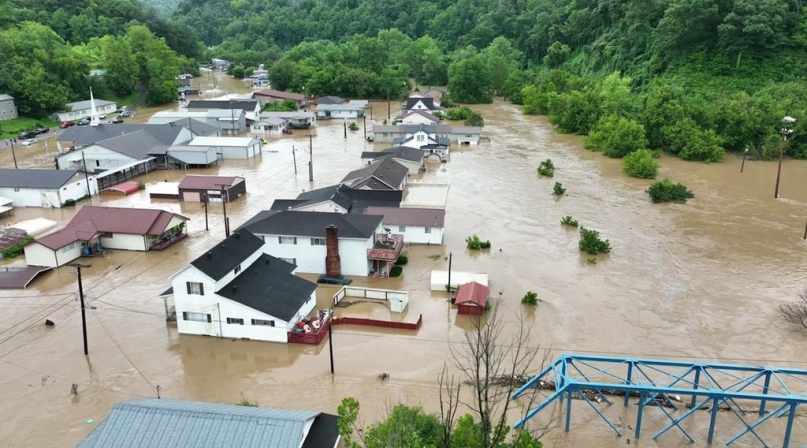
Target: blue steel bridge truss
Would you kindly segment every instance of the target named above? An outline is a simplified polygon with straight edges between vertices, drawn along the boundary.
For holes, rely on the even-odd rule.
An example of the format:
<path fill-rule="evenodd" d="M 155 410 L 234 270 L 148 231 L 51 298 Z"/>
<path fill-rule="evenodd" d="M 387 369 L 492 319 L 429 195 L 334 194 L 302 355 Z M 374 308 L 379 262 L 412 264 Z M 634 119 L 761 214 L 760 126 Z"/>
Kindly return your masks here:
<path fill-rule="evenodd" d="M 605 423 L 620 437 L 621 432 L 596 405 L 602 402 L 613 405 L 608 396 L 624 396 L 624 406 L 628 406 L 631 397 L 638 397 L 638 409 L 634 437 L 641 437 L 643 411 L 648 406 L 659 410 L 669 419 L 669 423 L 651 438 L 656 439 L 675 426 L 691 443 L 695 441 L 680 424 L 701 409 L 710 415 L 707 443 L 712 445 L 718 414 L 723 410 L 724 414 L 736 416 L 745 428 L 726 441 L 726 446 L 751 433 L 765 447 L 769 446 L 756 430 L 759 426 L 774 418 L 785 418 L 783 448 L 790 446 L 797 406 L 807 404 L 807 370 L 723 364 L 712 364 L 678 361 L 593 356 L 566 354 L 559 358 L 514 393 L 515 399 L 534 388 L 545 388 L 554 383 L 554 391 L 515 424 L 515 428 L 522 428 L 529 419 L 556 402 L 566 400 L 565 417 L 565 432 L 570 430 L 572 399 L 576 398 L 588 404 Z M 754 412 L 741 408 L 738 402 L 742 402 Z M 758 414 L 751 422 L 748 415 Z"/>

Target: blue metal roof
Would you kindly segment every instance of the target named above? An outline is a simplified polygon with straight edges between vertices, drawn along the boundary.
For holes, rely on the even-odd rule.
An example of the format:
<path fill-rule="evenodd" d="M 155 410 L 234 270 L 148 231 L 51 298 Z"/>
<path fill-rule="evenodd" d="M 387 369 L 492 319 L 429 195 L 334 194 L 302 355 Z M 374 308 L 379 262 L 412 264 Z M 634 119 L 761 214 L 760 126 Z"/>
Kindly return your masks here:
<path fill-rule="evenodd" d="M 190 401 L 148 398 L 116 403 L 110 416 L 79 444 L 76 448 L 195 448 L 206 447 L 229 448 L 298 448 L 302 442 L 305 423 L 318 416 L 320 412 L 249 407 Z"/>

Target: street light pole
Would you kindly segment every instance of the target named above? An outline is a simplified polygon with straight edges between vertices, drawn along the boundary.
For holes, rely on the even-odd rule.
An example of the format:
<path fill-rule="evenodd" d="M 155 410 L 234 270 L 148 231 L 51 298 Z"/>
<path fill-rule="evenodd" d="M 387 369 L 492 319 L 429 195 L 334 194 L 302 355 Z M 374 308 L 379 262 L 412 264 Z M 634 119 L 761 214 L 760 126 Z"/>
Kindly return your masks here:
<path fill-rule="evenodd" d="M 11 146 L 12 154 L 14 162 L 15 169 L 18 169 L 16 156 L 15 153 L 14 143 L 12 139 L 10 142 Z"/>
<path fill-rule="evenodd" d="M 780 146 L 778 167 L 775 190 L 775 198 L 779 198 L 779 189 L 782 165 L 785 145 L 787 138 L 787 136 L 793 132 L 788 126 L 796 121 L 796 119 L 792 117 L 786 116 L 783 120 L 783 125 L 780 131 L 782 135 Z"/>
<path fill-rule="evenodd" d="M 741 167 L 741 173 L 742 173 L 744 169 L 744 165 L 746 158 L 746 156 L 749 150 L 747 146 L 744 150 L 743 155 Z"/>

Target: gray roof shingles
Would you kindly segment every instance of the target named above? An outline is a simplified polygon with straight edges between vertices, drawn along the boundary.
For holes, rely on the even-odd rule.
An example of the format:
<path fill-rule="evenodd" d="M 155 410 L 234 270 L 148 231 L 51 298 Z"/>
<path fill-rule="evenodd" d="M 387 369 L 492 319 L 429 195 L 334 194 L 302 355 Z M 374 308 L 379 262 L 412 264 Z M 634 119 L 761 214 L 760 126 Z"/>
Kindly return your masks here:
<path fill-rule="evenodd" d="M 204 447 L 229 448 L 296 448 L 300 446 L 306 423 L 321 413 L 313 411 L 284 410 L 167 399 L 143 398 L 115 404 L 110 416 L 79 444 L 76 448 L 193 448 Z"/>
<path fill-rule="evenodd" d="M 269 235 L 292 236 L 324 238 L 327 226 L 335 224 L 338 228 L 338 237 L 361 239 L 366 239 L 372 237 L 382 220 L 381 216 L 319 212 L 314 212 L 286 210 L 287 211 L 261 211 L 241 227 L 255 234 Z"/>
<path fill-rule="evenodd" d="M 246 260 L 263 246 L 264 242 L 250 232 L 237 230 L 227 238 L 206 251 L 202 255 L 190 263 L 195 267 L 211 278 L 217 281 L 233 270 Z"/>
<path fill-rule="evenodd" d="M 102 141 L 143 130 L 164 145 L 172 145 L 183 128 L 192 128 L 194 134 L 203 136 L 212 135 L 218 132 L 216 128 L 200 121 L 187 119 L 177 119 L 171 123 L 161 124 L 115 124 L 107 123 L 97 126 L 71 127 L 57 137 L 59 142 L 70 143 L 82 146 L 90 145 Z"/>
<path fill-rule="evenodd" d="M 68 182 L 77 174 L 77 170 L 58 170 L 36 169 L 8 169 L 0 168 L 0 187 L 15 188 L 58 189 Z"/>
<path fill-rule="evenodd" d="M 396 190 L 408 175 L 408 168 L 389 157 L 379 162 L 349 173 L 343 178 L 342 183 L 349 183 L 352 189 L 361 186 L 365 186 L 372 189 L 385 189 Z"/>

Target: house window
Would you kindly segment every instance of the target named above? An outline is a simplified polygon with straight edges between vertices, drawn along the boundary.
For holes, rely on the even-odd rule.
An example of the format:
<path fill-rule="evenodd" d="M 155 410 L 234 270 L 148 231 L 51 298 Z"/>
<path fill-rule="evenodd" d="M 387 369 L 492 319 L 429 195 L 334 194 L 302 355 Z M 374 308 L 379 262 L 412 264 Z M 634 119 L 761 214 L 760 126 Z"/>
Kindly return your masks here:
<path fill-rule="evenodd" d="M 315 245 L 324 246 L 326 245 L 325 239 L 323 238 L 312 238 L 310 239 L 311 245 Z"/>
<path fill-rule="evenodd" d="M 275 321 L 271 320 L 253 319 L 251 319 L 252 326 L 253 325 L 262 326 L 266 326 L 275 327 Z"/>
<path fill-rule="evenodd" d="M 203 284 L 199 282 L 186 282 L 187 292 L 190 295 L 204 295 L 204 291 Z"/>
<path fill-rule="evenodd" d="M 288 263 L 296 265 L 296 258 L 282 258 L 282 257 L 279 259 Z"/>
<path fill-rule="evenodd" d="M 182 312 L 183 320 L 187 321 L 204 322 L 212 322 L 212 318 L 211 314 L 200 313 L 192 312 Z"/>
<path fill-rule="evenodd" d="M 234 272 L 235 276 L 236 275 L 241 271 L 241 268 L 240 263 L 239 265 L 235 267 Z"/>
<path fill-rule="evenodd" d="M 279 237 L 279 244 L 291 244 L 296 245 L 297 243 L 297 238 L 295 237 L 281 237 L 283 236 Z"/>
<path fill-rule="evenodd" d="M 244 319 L 242 318 L 231 318 L 230 317 L 226 318 L 226 324 L 231 324 L 244 325 Z"/>
<path fill-rule="evenodd" d="M 427 234 L 431 234 L 432 232 L 432 231 L 431 227 L 425 227 L 425 233 Z"/>
<path fill-rule="evenodd" d="M 75 247 L 75 243 L 70 243 L 70 244 L 63 247 L 62 250 L 63 253 L 69 252 L 69 251 L 74 249 Z"/>
<path fill-rule="evenodd" d="M 16 192 L 19 192 L 20 190 L 20 188 L 14 188 L 15 193 Z"/>
<path fill-rule="evenodd" d="M 112 238 L 115 236 L 111 233 L 104 233 L 100 236 L 103 238 Z"/>
<path fill-rule="evenodd" d="M 406 227 L 404 226 L 398 226 L 398 231 L 400 232 L 404 232 L 406 231 Z"/>
<path fill-rule="evenodd" d="M 420 134 L 418 135 L 417 136 L 417 142 L 422 142 L 426 139 L 424 139 L 424 135 Z"/>
<path fill-rule="evenodd" d="M 100 160 L 96 160 L 96 167 L 100 167 Z"/>

